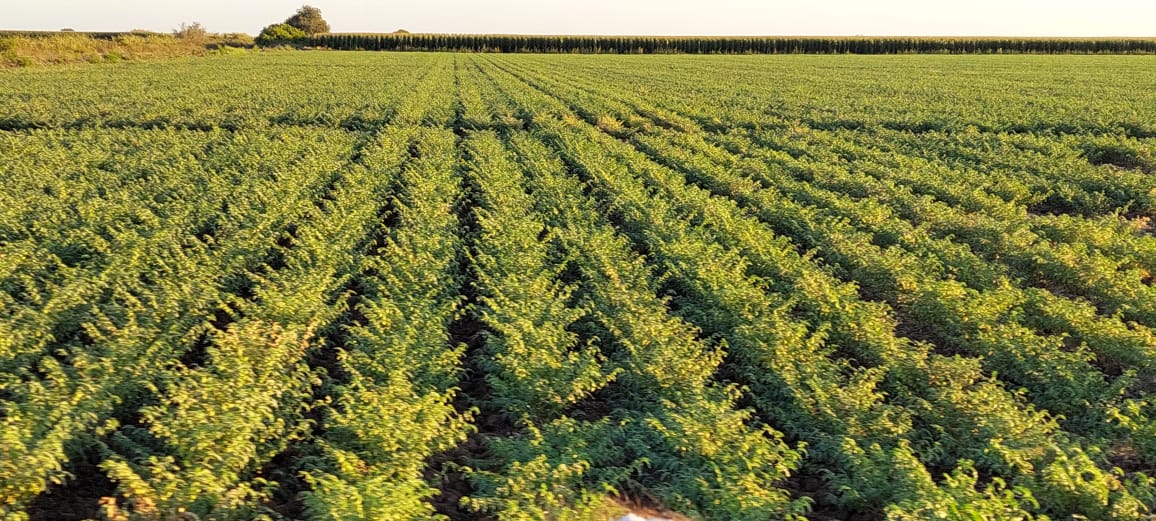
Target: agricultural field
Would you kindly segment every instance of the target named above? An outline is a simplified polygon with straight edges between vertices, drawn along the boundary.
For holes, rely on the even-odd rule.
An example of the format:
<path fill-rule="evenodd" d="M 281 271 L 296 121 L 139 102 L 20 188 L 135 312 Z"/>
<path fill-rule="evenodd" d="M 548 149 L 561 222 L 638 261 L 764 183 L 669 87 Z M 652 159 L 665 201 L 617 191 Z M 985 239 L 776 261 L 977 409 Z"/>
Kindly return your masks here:
<path fill-rule="evenodd" d="M 635 506 L 696 520 L 1142 520 L 1156 508 L 1156 66 L 1144 56 L 574 56 L 312 51 L 0 71 L 0 513 L 2 520 L 607 520 Z"/>

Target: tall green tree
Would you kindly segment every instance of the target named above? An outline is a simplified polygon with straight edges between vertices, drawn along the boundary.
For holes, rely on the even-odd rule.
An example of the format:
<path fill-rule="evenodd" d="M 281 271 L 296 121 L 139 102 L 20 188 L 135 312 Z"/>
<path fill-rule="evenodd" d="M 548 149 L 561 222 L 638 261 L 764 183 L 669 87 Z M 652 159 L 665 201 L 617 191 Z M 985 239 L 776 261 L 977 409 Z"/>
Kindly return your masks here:
<path fill-rule="evenodd" d="M 326 33 L 330 31 L 330 25 L 322 18 L 321 9 L 307 5 L 303 5 L 294 15 L 285 20 L 285 24 L 295 27 L 300 29 L 308 35 L 313 35 L 321 33 Z"/>

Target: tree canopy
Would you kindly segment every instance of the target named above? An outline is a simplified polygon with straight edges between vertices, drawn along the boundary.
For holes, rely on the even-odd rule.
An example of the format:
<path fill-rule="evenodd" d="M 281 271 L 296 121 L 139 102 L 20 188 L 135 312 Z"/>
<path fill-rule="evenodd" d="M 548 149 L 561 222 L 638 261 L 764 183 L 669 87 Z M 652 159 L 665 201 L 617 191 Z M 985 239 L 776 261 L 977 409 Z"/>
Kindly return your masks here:
<path fill-rule="evenodd" d="M 330 31 L 330 26 L 323 18 L 320 9 L 309 5 L 304 5 L 293 15 L 288 18 L 284 23 L 299 29 L 308 35 L 312 35 L 322 33 L 326 33 Z"/>
<path fill-rule="evenodd" d="M 258 45 L 267 46 L 293 45 L 299 42 L 306 37 L 306 33 L 297 27 L 284 23 L 269 25 L 263 29 L 255 41 Z"/>

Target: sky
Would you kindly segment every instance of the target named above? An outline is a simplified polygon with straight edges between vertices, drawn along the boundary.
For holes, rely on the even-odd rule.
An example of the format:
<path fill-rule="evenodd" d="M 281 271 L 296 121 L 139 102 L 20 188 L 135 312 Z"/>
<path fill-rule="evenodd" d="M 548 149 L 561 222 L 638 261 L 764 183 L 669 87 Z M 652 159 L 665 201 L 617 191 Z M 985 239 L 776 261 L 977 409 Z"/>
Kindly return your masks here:
<path fill-rule="evenodd" d="M 685 35 L 745 35 L 1072 36 L 1156 36 L 1156 0 L 642 0 L 413 0 L 401 2 L 361 0 L 304 0 L 320 9 L 334 32 L 388 32 L 403 28 L 412 32 L 470 33 Z M 104 31 L 148 30 L 168 32 L 185 22 L 199 21 L 211 32 L 243 32 L 256 35 L 265 25 L 282 21 L 302 5 L 303 0 L 0 0 L 0 29 Z"/>

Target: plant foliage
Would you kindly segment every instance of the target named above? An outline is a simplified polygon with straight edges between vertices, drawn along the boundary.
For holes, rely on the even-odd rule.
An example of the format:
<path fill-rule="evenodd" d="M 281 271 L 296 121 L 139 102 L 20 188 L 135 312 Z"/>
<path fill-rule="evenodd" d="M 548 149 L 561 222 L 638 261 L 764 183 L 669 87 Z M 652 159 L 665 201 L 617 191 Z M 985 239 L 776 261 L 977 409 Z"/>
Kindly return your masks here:
<path fill-rule="evenodd" d="M 691 520 L 1148 520 L 1156 507 L 1156 287 L 1156 177 L 1152 176 L 1156 106 L 1138 101 L 1136 86 L 1156 83 L 1144 57 L 1014 56 L 609 57 L 277 52 L 145 65 L 6 71 L 0 80 L 0 241 L 0 520 L 70 517 L 74 498 L 89 498 L 84 516 L 121 521 L 443 519 L 606 521 L 633 509 L 675 512 Z M 284 24 L 267 41 L 301 42 L 305 32 Z"/>

